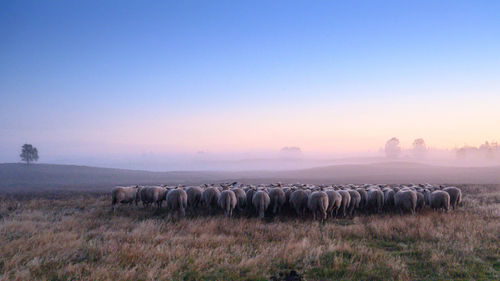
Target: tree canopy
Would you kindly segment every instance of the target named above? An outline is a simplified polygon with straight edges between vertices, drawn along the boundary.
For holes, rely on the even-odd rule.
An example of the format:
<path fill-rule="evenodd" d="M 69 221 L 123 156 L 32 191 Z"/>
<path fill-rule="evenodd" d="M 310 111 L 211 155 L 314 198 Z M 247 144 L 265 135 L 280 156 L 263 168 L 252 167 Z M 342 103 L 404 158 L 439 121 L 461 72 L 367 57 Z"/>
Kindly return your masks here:
<path fill-rule="evenodd" d="M 386 142 L 385 147 L 385 152 L 387 157 L 390 158 L 398 158 L 401 152 L 400 141 L 395 137 L 393 137 Z"/>
<path fill-rule="evenodd" d="M 22 147 L 22 151 L 20 155 L 22 161 L 27 163 L 28 166 L 30 163 L 31 162 L 37 161 L 39 159 L 38 152 L 37 148 L 33 146 L 30 144 L 24 144 Z"/>

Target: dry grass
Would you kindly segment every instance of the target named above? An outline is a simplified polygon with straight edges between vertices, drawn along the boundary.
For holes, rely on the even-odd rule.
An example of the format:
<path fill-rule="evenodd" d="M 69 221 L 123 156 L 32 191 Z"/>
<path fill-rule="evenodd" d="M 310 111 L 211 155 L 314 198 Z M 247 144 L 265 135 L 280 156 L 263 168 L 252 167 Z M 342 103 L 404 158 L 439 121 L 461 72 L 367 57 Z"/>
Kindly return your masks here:
<path fill-rule="evenodd" d="M 91 194 L 69 194 L 53 196 L 3 196 L 0 200 L 0 279 L 7 280 L 233 280 L 268 280 L 271 275 L 295 269 L 307 280 L 446 280 L 499 280 L 500 273 L 500 186 L 471 186 L 462 188 L 465 193 L 464 205 L 452 213 L 437 213 L 427 210 L 414 216 L 385 215 L 361 216 L 351 220 L 338 220 L 324 224 L 293 219 L 262 222 L 256 219 L 227 219 L 221 216 L 188 218 L 175 223 L 163 214 L 153 214 L 151 210 L 137 210 L 123 206 L 114 214 L 110 214 L 109 195 Z"/>

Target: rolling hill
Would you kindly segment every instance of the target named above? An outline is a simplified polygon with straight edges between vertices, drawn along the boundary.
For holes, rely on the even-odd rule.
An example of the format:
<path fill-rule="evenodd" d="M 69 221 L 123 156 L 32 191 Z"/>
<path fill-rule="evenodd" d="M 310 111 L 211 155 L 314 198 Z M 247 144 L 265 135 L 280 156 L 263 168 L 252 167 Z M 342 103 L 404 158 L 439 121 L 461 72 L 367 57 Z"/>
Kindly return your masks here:
<path fill-rule="evenodd" d="M 210 171 L 180 171 L 156 172 L 69 165 L 38 164 L 27 166 L 23 164 L 12 163 L 0 164 L 0 191 L 5 192 L 31 191 L 38 190 L 82 190 L 103 191 L 108 190 L 116 185 L 143 184 L 189 184 L 212 183 L 231 181 L 237 181 L 254 184 L 280 181 L 285 182 L 332 183 L 396 183 L 423 182 L 457 184 L 461 183 L 480 184 L 491 184 L 500 183 L 500 167 L 446 167 L 404 162 L 346 165 L 337 165 L 306 169 L 282 171 L 258 171 L 236 172 Z"/>

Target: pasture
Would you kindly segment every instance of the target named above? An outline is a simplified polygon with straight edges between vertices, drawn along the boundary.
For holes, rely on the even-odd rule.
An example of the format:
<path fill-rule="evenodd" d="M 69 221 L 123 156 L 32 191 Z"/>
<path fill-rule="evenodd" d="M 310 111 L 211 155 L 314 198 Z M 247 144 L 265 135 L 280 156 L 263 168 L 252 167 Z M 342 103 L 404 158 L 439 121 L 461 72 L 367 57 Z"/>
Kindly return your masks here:
<path fill-rule="evenodd" d="M 221 214 L 213 216 L 187 214 L 186 218 L 175 220 L 163 211 L 140 207 L 119 206 L 114 213 L 110 211 L 111 197 L 109 193 L 86 193 L 76 192 L 8 194 L 0 195 L 0 279 L 7 280 L 266 280 L 294 270 L 305 280 L 498 280 L 500 276 L 500 185 L 462 186 L 463 202 L 459 208 L 448 213 L 433 211 L 427 208 L 413 215 L 409 214 L 402 215 L 389 213 L 369 215 L 360 214 L 351 219 L 328 219 L 326 223 L 288 216 L 262 220 L 256 218 L 238 217 L 228 218 Z"/>

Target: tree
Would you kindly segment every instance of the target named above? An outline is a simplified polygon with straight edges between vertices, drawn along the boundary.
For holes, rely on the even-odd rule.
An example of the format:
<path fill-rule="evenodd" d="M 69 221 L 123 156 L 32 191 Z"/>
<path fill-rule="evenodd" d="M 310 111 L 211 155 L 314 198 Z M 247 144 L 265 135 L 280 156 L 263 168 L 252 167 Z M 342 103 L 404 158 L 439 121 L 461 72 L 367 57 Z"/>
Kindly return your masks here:
<path fill-rule="evenodd" d="M 385 147 L 385 152 L 387 157 L 390 158 L 398 158 L 401 152 L 400 144 L 399 140 L 395 137 L 393 137 L 386 142 Z"/>
<path fill-rule="evenodd" d="M 419 139 L 415 139 L 413 143 L 413 149 L 412 149 L 414 156 L 418 157 L 422 157 L 426 154 L 427 150 L 427 148 L 425 142 L 422 138 L 417 138 Z"/>
<path fill-rule="evenodd" d="M 20 155 L 22 161 L 26 162 L 28 166 L 31 163 L 29 162 L 37 161 L 39 158 L 37 148 L 34 147 L 30 144 L 24 144 L 22 147 L 22 151 Z"/>

